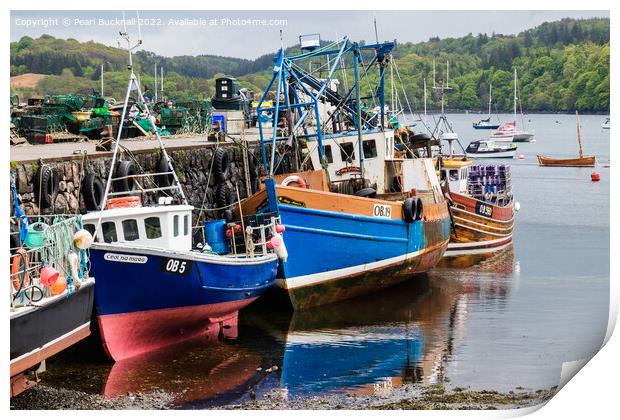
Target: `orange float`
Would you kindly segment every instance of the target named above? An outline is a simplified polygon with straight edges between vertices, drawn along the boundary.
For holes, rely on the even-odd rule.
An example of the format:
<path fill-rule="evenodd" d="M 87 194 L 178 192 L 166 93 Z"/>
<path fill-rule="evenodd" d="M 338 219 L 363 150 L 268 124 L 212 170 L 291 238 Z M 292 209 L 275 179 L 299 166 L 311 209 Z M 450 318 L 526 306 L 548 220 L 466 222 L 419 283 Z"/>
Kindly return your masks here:
<path fill-rule="evenodd" d="M 141 198 L 138 196 L 130 196 L 128 197 L 120 197 L 108 199 L 106 203 L 106 209 L 120 208 L 129 207 L 137 207 L 141 206 Z"/>
<path fill-rule="evenodd" d="M 28 271 L 29 265 L 29 256 L 26 249 L 20 247 L 16 252 L 12 259 L 11 266 L 11 278 L 14 289 L 17 291 L 21 290 L 21 285 L 26 286 L 30 284 L 30 280 Z"/>

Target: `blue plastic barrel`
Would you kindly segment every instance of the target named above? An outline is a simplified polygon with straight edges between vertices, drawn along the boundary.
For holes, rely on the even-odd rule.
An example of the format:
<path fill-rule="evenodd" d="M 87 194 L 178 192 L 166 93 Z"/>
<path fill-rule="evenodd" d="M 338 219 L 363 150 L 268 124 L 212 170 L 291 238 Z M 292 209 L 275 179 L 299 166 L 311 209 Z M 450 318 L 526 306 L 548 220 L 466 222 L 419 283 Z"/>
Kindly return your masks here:
<path fill-rule="evenodd" d="M 222 219 L 206 221 L 204 225 L 205 231 L 205 237 L 206 241 L 211 248 L 214 253 L 220 254 L 225 254 L 229 252 L 229 243 L 225 235 L 226 225 L 226 220 Z"/>

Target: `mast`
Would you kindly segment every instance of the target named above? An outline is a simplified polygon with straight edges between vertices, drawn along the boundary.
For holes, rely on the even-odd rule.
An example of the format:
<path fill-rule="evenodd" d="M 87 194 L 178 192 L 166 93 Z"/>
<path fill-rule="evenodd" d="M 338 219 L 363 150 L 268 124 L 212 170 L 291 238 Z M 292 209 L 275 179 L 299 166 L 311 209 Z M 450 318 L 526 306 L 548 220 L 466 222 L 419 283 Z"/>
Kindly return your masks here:
<path fill-rule="evenodd" d="M 155 62 L 154 69 L 154 85 L 155 91 L 154 96 L 154 101 L 157 102 L 158 100 L 158 94 L 157 75 L 157 65 Z"/>
<path fill-rule="evenodd" d="M 160 90 L 162 99 L 162 101 L 164 97 L 163 93 L 164 89 L 163 69 L 163 68 L 164 67 L 160 66 L 160 85 L 161 83 Z"/>
<path fill-rule="evenodd" d="M 102 62 L 101 67 L 101 73 L 100 77 L 101 89 L 101 96 L 104 96 L 104 82 L 103 78 L 104 70 L 104 65 Z"/>
<path fill-rule="evenodd" d="M 424 84 L 423 82 L 424 94 L 423 92 L 424 98 L 424 123 L 426 126 L 427 122 L 427 95 L 426 76 L 423 80 Z"/>
<path fill-rule="evenodd" d="M 363 164 L 364 155 L 363 152 L 362 121 L 361 114 L 360 91 L 359 66 L 360 53 L 356 43 L 354 51 L 354 72 L 355 86 L 356 108 L 357 117 L 356 117 L 358 140 L 358 151 L 360 166 L 360 172 L 363 178 L 364 175 Z"/>
<path fill-rule="evenodd" d="M 516 118 L 517 98 L 517 71 L 515 66 L 514 71 L 514 96 L 513 107 L 513 111 L 515 123 L 516 126 Z"/>
<path fill-rule="evenodd" d="M 129 60 L 129 64 L 127 68 L 130 73 L 125 98 L 120 120 L 121 121 L 114 145 L 110 167 L 106 184 L 104 190 L 99 216 L 95 231 L 95 239 L 99 236 L 102 221 L 103 213 L 106 207 L 108 197 L 122 194 L 123 192 L 111 192 L 111 186 L 114 179 L 114 172 L 119 153 L 123 122 L 124 121 L 128 111 L 129 98 L 132 91 L 137 91 L 139 101 L 143 104 L 145 104 L 145 100 L 140 87 L 140 83 L 134 71 L 132 56 L 132 51 L 142 45 L 142 38 L 140 37 L 135 45 L 132 46 L 128 32 L 120 32 L 121 37 L 126 41 Z M 165 148 L 162 140 L 159 131 L 155 130 L 156 137 L 163 157 L 167 163 L 169 169 L 176 185 L 167 187 L 168 190 L 177 190 L 183 203 L 187 206 L 188 202 L 178 177 L 172 166 L 172 162 Z M 149 109 L 145 106 L 145 112 L 149 119 L 151 115 Z M 125 15 L 123 10 L 123 22 L 125 22 Z M 151 190 L 147 189 L 142 192 L 148 192 Z"/>
<path fill-rule="evenodd" d="M 491 113 L 492 99 L 492 83 L 490 83 L 489 92 L 489 97 L 488 110 L 488 114 L 489 118 L 491 117 Z"/>
<path fill-rule="evenodd" d="M 580 132 L 580 127 L 579 120 L 578 111 L 576 111 L 576 121 L 578 138 L 579 150 L 579 157 L 583 159 L 583 155 L 582 146 Z"/>

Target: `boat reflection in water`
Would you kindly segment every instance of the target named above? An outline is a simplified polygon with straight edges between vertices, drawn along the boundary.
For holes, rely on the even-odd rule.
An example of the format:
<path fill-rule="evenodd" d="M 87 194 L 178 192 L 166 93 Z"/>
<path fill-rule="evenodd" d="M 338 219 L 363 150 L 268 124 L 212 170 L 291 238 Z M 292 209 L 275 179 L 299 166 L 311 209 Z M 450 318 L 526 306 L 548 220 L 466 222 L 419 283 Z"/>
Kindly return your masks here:
<path fill-rule="evenodd" d="M 108 374 L 103 393 L 107 398 L 121 397 L 133 394 L 144 394 L 155 391 L 164 391 L 172 396 L 172 405 L 181 408 L 195 408 L 196 403 L 200 406 L 229 403 L 243 397 L 248 389 L 263 378 L 258 369 L 265 364 L 269 364 L 272 360 L 264 360 L 265 353 L 251 348 L 236 340 L 237 336 L 236 325 L 228 329 L 211 329 L 203 336 L 172 346 L 115 363 Z"/>
<path fill-rule="evenodd" d="M 484 266 L 471 269 L 436 269 L 414 282 L 408 282 L 374 295 L 296 313 L 277 312 L 258 306 L 240 312 L 238 328 L 213 329 L 200 338 L 171 347 L 111 364 L 104 360 L 89 364 L 74 356 L 56 361 L 57 385 L 64 387 L 70 386 L 83 390 L 100 390 L 108 398 L 162 391 L 172 395 L 172 405 L 177 408 L 205 408 L 260 398 L 272 389 L 285 389 L 289 398 L 335 393 L 371 395 L 383 392 L 387 388 L 397 388 L 406 383 L 428 384 L 445 382 L 448 375 L 459 375 L 450 362 L 458 360 L 458 352 L 468 335 L 468 314 L 471 305 L 483 304 L 501 311 L 517 275 L 512 273 L 512 248 L 507 248 L 503 255 L 485 261 Z"/>

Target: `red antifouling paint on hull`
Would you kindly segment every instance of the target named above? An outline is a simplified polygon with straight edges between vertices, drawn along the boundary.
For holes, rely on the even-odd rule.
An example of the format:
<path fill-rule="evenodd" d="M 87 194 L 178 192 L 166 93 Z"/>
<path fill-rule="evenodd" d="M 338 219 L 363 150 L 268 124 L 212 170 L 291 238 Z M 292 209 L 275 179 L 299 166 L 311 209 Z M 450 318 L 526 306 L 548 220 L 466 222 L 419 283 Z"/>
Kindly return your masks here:
<path fill-rule="evenodd" d="M 235 338 L 237 334 L 237 318 L 239 309 L 250 304 L 255 298 L 213 304 L 119 314 L 107 315 L 98 315 L 98 322 L 104 347 L 111 358 L 116 361 L 122 360 L 175 344 L 202 334 L 217 337 L 222 327 L 226 337 Z"/>

